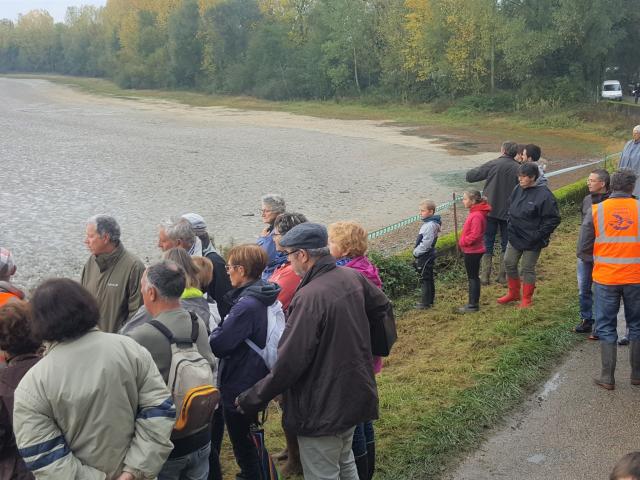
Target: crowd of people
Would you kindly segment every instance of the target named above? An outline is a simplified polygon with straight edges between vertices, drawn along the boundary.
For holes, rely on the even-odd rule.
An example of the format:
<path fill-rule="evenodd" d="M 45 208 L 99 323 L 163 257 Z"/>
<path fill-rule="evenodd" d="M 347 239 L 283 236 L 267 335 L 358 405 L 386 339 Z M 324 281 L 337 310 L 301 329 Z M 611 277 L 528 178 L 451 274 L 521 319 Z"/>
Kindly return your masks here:
<path fill-rule="evenodd" d="M 266 226 L 255 244 L 234 245 L 223 257 L 215 250 L 202 215 L 190 213 L 160 222 L 157 241 L 164 259 L 147 267 L 124 246 L 118 221 L 109 215 L 95 215 L 86 222 L 85 243 L 90 253 L 79 280 L 53 279 L 44 281 L 25 300 L 26 294 L 10 281 L 18 270 L 11 251 L 0 247 L 0 344 L 7 365 L 0 372 L 0 434 L 3 444 L 0 478 L 33 479 L 85 478 L 126 480 L 139 479 L 222 479 L 219 451 L 226 429 L 239 470 L 235 478 L 256 479 L 270 478 L 254 434 L 260 426 L 259 415 L 273 399 L 280 403 L 287 448 L 276 457 L 287 461 L 281 471 L 286 474 L 304 474 L 305 478 L 371 479 L 375 468 L 375 442 L 373 422 L 379 414 L 375 376 L 395 339 L 395 322 L 391 303 L 384 293 L 377 268 L 367 259 L 367 231 L 356 222 L 339 222 L 326 226 L 309 222 L 303 214 L 288 212 L 280 195 L 265 195 L 262 200 L 261 216 Z"/>
<path fill-rule="evenodd" d="M 273 194 L 262 197 L 261 214 L 265 226 L 256 243 L 233 246 L 224 257 L 215 250 L 202 215 L 190 213 L 163 221 L 158 228 L 158 244 L 164 259 L 148 266 L 125 248 L 116 219 L 99 214 L 86 221 L 85 242 L 90 254 L 78 281 L 62 278 L 45 280 L 28 296 L 10 281 L 18 270 L 11 251 L 0 247 L 0 346 L 6 363 L 0 371 L 0 479 L 57 479 L 66 478 L 136 480 L 221 479 L 220 450 L 226 428 L 241 479 L 271 479 L 262 447 L 254 434 L 260 429 L 259 415 L 272 400 L 280 404 L 286 449 L 273 457 L 286 461 L 282 473 L 303 474 L 306 479 L 371 480 L 375 471 L 376 447 L 373 421 L 379 417 L 376 377 L 396 338 L 394 312 L 376 267 L 367 259 L 367 232 L 359 223 L 343 221 L 326 226 L 311 222 L 301 213 L 287 212 L 283 197 Z M 481 286 L 491 283 L 495 237 L 500 234 L 500 265 L 496 280 L 507 285 L 509 291 L 496 302 L 531 307 L 536 283 L 536 262 L 560 221 L 558 206 L 547 185 L 539 146 L 504 142 L 500 157 L 466 173 L 468 182 L 486 181 L 483 192 L 467 189 L 461 202 L 469 211 L 459 240 L 468 279 L 468 301 L 458 311 L 465 314 L 479 311 Z M 640 386 L 640 205 L 633 194 L 640 165 L 640 125 L 620 164 L 624 167 L 611 175 L 604 169 L 592 170 L 587 183 L 590 192 L 583 200 L 577 267 L 581 322 L 574 329 L 601 341 L 602 373 L 594 382 L 604 389 L 613 390 L 618 340 L 616 329 L 620 299 L 624 300 L 632 365 L 631 383 Z M 423 200 L 419 206 L 422 223 L 412 252 L 421 287 L 420 310 L 434 307 L 436 246 L 442 223 L 433 200 Z"/>

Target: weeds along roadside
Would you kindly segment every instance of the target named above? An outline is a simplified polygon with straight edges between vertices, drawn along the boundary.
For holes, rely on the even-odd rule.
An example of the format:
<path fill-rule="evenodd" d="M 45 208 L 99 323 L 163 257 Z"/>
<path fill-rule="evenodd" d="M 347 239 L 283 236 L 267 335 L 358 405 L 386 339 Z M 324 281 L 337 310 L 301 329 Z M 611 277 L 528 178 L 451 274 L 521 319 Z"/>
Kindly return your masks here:
<path fill-rule="evenodd" d="M 578 206 L 587 191 L 583 180 L 557 190 L 555 195 L 561 205 L 562 221 L 548 248 L 544 249 L 538 269 L 538 285 L 532 310 L 519 311 L 514 307 L 497 305 L 495 299 L 503 293 L 504 287 L 494 285 L 483 288 L 480 313 L 457 316 L 454 309 L 466 302 L 466 280 L 461 261 L 456 259 L 454 234 L 442 237 L 437 245 L 442 255 L 438 260 L 436 308 L 429 311 L 412 311 L 417 283 L 414 273 L 412 285 L 400 289 L 405 277 L 393 278 L 395 271 L 407 272 L 404 268 L 411 260 L 410 251 L 390 257 L 379 263 L 384 281 L 392 283 L 398 291 L 411 292 L 394 299 L 398 316 L 399 339 L 378 380 L 380 399 L 380 419 L 376 423 L 379 458 L 377 478 L 388 479 L 438 478 L 463 454 L 478 446 L 490 428 L 495 426 L 545 378 L 558 359 L 580 340 L 571 330 L 578 316 L 575 276 L 575 248 L 579 223 Z"/>

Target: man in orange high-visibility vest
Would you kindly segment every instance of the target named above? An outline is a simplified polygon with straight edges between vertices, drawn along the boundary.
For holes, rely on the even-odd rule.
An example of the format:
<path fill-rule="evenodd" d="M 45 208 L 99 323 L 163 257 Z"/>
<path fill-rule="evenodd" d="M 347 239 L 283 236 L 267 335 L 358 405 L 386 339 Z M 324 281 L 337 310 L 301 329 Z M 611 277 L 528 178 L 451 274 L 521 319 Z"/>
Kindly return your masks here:
<path fill-rule="evenodd" d="M 14 275 L 17 269 L 15 263 L 12 253 L 8 249 L 0 247 L 0 307 L 10 300 L 15 298 L 19 299 L 23 299 L 25 295 L 22 291 L 10 282 L 11 277 Z"/>
<path fill-rule="evenodd" d="M 620 299 L 624 302 L 625 316 L 629 329 L 631 372 L 631 384 L 640 386 L 640 202 L 632 195 L 637 177 L 633 170 L 623 169 L 615 172 L 611 177 L 611 195 L 608 199 L 592 207 L 592 215 L 587 215 L 582 225 L 583 245 L 587 249 L 590 243 L 593 248 L 593 278 L 595 298 L 596 333 L 600 338 L 602 369 L 600 377 L 594 380 L 597 385 L 611 391 L 616 387 L 614 375 L 617 357 L 617 317 L 620 306 Z"/>

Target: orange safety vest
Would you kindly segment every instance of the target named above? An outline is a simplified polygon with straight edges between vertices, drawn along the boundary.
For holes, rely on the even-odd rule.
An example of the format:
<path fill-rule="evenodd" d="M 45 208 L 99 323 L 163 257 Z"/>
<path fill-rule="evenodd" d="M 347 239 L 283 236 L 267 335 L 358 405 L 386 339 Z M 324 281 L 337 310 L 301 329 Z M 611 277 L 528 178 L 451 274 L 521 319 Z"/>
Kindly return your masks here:
<path fill-rule="evenodd" d="M 7 303 L 10 299 L 15 298 L 20 298 L 15 295 L 11 293 L 1 292 L 0 293 L 0 306 L 2 306 Z"/>
<path fill-rule="evenodd" d="M 593 280 L 598 283 L 608 285 L 640 284 L 640 202 L 633 198 L 610 198 L 592 207 L 593 222 L 595 230 Z"/>

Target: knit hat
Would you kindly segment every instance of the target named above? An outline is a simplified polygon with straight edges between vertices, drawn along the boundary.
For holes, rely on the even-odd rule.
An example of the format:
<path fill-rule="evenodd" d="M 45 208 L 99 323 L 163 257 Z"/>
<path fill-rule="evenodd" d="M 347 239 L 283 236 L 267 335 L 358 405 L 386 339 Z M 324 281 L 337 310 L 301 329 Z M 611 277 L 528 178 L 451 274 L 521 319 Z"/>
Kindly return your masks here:
<path fill-rule="evenodd" d="M 15 265 L 14 259 L 12 253 L 8 249 L 0 247 L 0 275 L 12 274 L 14 269 Z"/>

